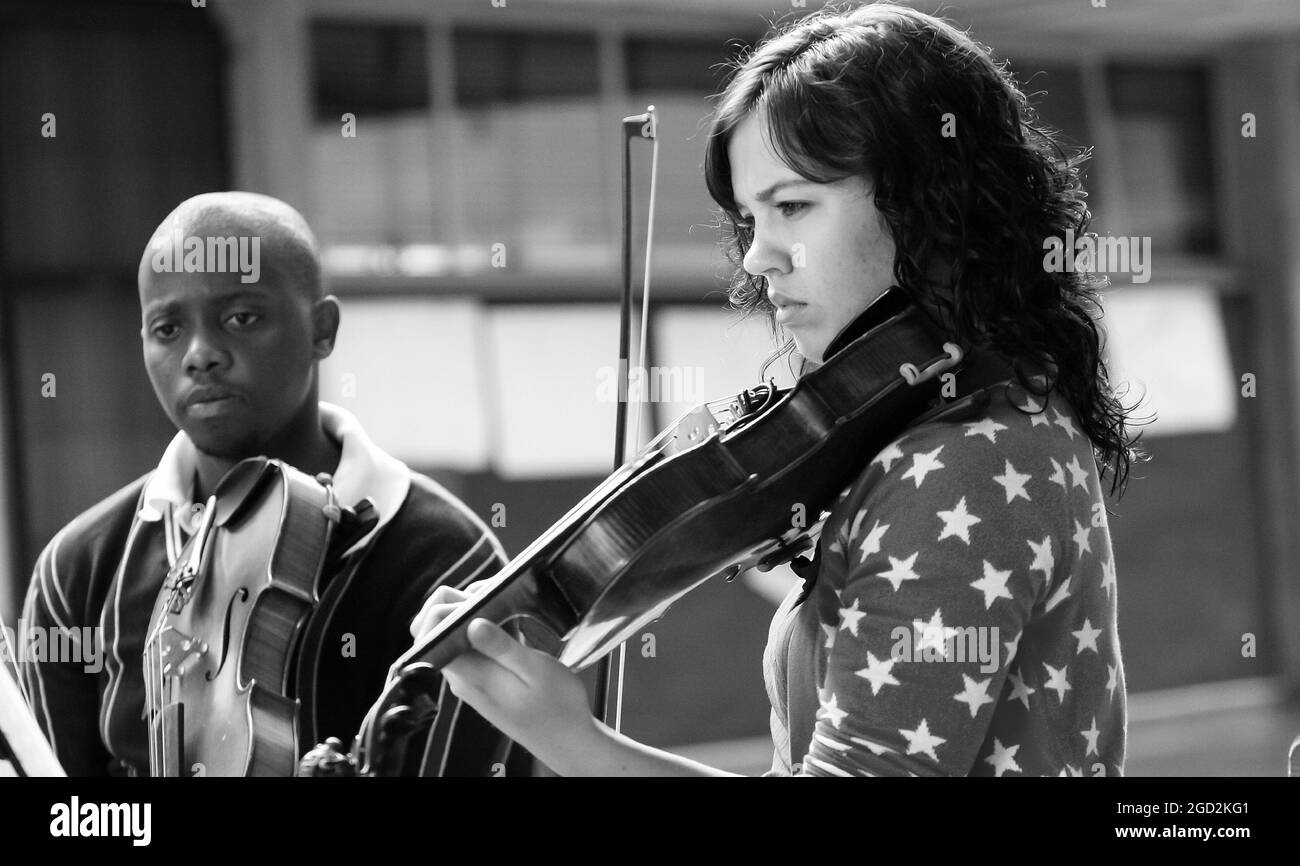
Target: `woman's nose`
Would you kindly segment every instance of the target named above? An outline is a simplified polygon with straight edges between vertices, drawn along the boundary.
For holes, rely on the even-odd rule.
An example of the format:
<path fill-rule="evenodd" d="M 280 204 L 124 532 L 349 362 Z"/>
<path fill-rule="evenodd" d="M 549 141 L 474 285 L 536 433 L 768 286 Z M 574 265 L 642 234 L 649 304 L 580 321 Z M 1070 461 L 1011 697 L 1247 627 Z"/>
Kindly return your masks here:
<path fill-rule="evenodd" d="M 754 276 L 763 276 L 772 271 L 782 274 L 788 273 L 791 268 L 791 259 L 788 251 L 755 233 L 749 248 L 743 258 L 742 265 L 746 272 Z"/>

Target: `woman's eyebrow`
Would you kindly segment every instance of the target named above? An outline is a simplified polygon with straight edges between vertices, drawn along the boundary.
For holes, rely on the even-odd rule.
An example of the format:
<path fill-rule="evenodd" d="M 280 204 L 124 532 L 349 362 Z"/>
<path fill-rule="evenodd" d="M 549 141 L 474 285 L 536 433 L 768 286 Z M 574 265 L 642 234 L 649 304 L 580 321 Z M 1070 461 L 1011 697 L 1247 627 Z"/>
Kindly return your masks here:
<path fill-rule="evenodd" d="M 791 187 L 813 185 L 815 182 L 800 178 L 792 178 L 776 182 L 755 195 L 755 200 L 761 203 L 767 203 L 777 194 L 783 190 Z M 737 207 L 744 207 L 744 202 L 740 196 L 735 196 Z"/>

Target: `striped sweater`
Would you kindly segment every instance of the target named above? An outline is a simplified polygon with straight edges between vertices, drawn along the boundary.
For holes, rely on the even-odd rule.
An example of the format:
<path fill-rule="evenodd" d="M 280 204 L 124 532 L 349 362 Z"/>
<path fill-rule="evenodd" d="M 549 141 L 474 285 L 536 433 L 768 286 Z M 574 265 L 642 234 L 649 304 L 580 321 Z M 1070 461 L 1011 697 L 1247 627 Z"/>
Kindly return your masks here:
<path fill-rule="evenodd" d="M 191 530 L 192 443 L 179 433 L 156 469 L 81 514 L 56 535 L 38 559 L 24 605 L 20 640 L 54 632 L 102 641 L 102 670 L 77 661 L 26 660 L 19 666 L 36 716 L 69 775 L 147 774 L 149 769 L 142 658 L 149 618 L 161 583 Z M 297 683 L 315 695 L 314 730 L 304 731 L 306 739 L 335 736 L 347 743 L 382 689 L 390 664 L 411 645 L 408 625 L 437 584 L 460 585 L 492 575 L 505 562 L 501 546 L 482 522 L 444 488 L 376 448 L 350 413 L 322 403 L 325 431 L 341 444 L 342 458 L 333 479 L 340 502 L 350 505 L 370 496 L 380 523 L 351 548 L 306 629 L 303 650 L 313 652 L 312 683 Z"/>

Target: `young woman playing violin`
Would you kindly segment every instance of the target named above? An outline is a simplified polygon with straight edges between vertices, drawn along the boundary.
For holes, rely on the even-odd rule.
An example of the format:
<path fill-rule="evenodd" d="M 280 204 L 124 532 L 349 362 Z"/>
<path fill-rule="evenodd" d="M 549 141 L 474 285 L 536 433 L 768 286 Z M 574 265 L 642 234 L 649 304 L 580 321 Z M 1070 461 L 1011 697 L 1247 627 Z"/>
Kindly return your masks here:
<path fill-rule="evenodd" d="M 1100 353 L 1094 276 L 1045 268 L 1045 240 L 1086 231 L 1089 219 L 1075 158 L 1066 158 L 1036 121 L 1014 80 L 967 36 L 938 19 L 893 5 L 869 5 L 850 11 L 822 11 L 771 37 L 744 60 L 721 97 L 706 146 L 706 180 L 730 230 L 730 251 L 740 265 L 731 296 L 738 308 L 768 312 L 812 370 L 877 297 L 897 286 L 963 351 L 968 362 L 956 376 L 951 410 L 922 417 L 845 483 L 821 530 L 813 574 L 779 606 L 764 658 L 775 748 L 772 775 L 1117 775 L 1125 755 L 1125 685 L 1116 627 L 1116 574 L 1100 481 L 1109 472 L 1121 487 L 1132 457 L 1125 410 L 1112 393 Z M 468 628 L 473 648 L 443 671 L 453 692 L 560 775 L 719 774 L 717 770 L 632 741 L 593 719 L 583 683 L 550 655 L 525 647 L 485 619 Z M 411 628 L 425 635 L 473 593 L 440 586 Z"/>

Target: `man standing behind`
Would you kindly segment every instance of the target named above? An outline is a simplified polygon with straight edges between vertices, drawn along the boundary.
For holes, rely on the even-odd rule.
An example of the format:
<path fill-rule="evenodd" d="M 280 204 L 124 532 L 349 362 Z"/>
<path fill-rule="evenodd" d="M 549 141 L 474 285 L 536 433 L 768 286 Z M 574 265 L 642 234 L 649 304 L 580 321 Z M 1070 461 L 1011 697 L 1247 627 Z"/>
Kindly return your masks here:
<path fill-rule="evenodd" d="M 316 241 L 302 216 L 282 201 L 249 192 L 201 194 L 182 203 L 159 226 L 145 251 L 138 273 L 144 363 L 161 406 L 179 431 L 154 469 L 77 517 L 55 536 L 39 557 L 24 605 L 25 627 L 46 629 L 98 627 L 105 663 L 97 674 L 71 662 L 26 662 L 22 672 L 36 716 L 69 775 L 148 774 L 149 768 L 142 655 L 152 609 L 167 571 L 198 524 L 202 505 L 226 472 L 242 459 L 258 455 L 277 458 L 307 474 L 330 473 L 341 504 L 351 506 L 369 497 L 379 521 L 347 554 L 305 631 L 298 694 L 314 696 L 315 735 L 350 737 L 382 689 L 388 667 L 409 645 L 408 624 L 436 585 L 459 585 L 490 576 L 504 564 L 503 550 L 484 524 L 444 488 L 376 447 L 351 414 L 318 400 L 318 362 L 332 352 L 340 318 L 338 301 L 323 293 Z"/>

